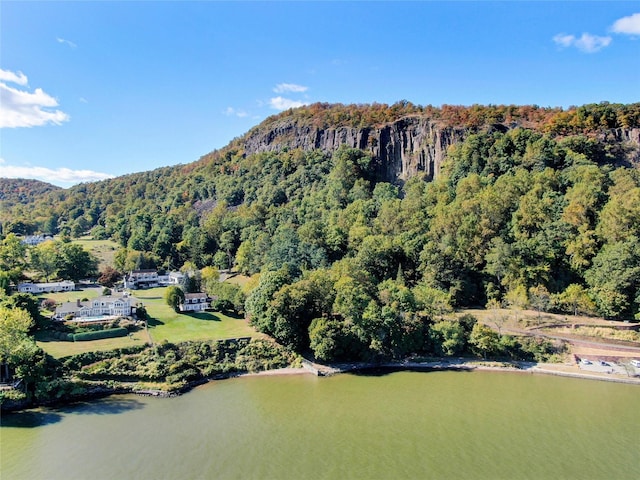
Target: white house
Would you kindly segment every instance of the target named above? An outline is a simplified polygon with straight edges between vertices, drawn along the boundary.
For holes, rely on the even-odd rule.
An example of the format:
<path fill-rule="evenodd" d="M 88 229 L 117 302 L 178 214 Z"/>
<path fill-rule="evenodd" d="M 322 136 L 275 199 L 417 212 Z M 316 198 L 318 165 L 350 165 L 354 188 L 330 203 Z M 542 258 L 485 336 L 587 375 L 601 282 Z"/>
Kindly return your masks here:
<path fill-rule="evenodd" d="M 149 269 L 150 270 L 135 270 L 130 272 L 129 275 L 125 275 L 124 282 L 124 288 L 133 289 L 146 288 L 155 287 L 159 285 L 158 271 Z"/>
<path fill-rule="evenodd" d="M 206 310 L 209 306 L 209 300 L 206 293 L 186 293 L 184 303 L 179 304 L 180 311 L 185 312 L 195 311 L 198 312 Z"/>
<path fill-rule="evenodd" d="M 181 285 L 184 279 L 184 274 L 178 271 L 172 271 L 165 275 L 158 275 L 158 283 L 161 285 Z"/>
<path fill-rule="evenodd" d="M 43 235 L 28 235 L 30 236 L 26 236 L 21 239 L 22 243 L 27 245 L 34 246 L 49 240 L 53 240 L 53 237 L 49 235 L 45 236 Z"/>
<path fill-rule="evenodd" d="M 71 291 L 75 290 L 75 283 L 71 281 L 61 281 L 63 282 L 39 283 L 35 283 L 27 282 L 18 284 L 18 291 L 21 293 L 30 293 L 34 294 L 54 292 L 64 292 Z"/>
<path fill-rule="evenodd" d="M 70 316 L 78 318 L 101 316 L 105 315 L 110 316 L 131 316 L 134 310 L 134 306 L 138 300 L 126 293 L 120 295 L 102 296 L 91 300 L 85 301 L 68 302 L 64 303 L 57 308 L 53 318 L 58 320 L 62 320 Z"/>
<path fill-rule="evenodd" d="M 168 284 L 171 285 L 179 285 L 183 283 L 185 275 L 182 273 L 178 271 L 173 271 L 168 274 Z"/>

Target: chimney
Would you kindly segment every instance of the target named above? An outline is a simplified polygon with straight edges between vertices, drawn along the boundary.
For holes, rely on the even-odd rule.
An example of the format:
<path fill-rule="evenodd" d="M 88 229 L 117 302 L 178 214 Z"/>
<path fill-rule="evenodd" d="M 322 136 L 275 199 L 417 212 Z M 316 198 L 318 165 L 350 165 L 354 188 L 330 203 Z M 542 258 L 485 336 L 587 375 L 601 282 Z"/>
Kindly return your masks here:
<path fill-rule="evenodd" d="M 79 307 L 83 306 L 81 304 L 81 300 L 79 299 L 77 299 L 77 306 Z"/>

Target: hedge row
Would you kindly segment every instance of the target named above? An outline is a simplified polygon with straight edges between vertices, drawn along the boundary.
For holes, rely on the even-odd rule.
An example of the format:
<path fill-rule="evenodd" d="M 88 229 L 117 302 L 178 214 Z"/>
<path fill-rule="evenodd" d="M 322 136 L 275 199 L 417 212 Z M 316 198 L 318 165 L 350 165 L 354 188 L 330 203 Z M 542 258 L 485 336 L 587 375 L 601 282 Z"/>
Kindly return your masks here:
<path fill-rule="evenodd" d="M 122 327 L 110 329 L 88 332 L 73 334 L 73 341 L 87 341 L 101 339 L 118 337 L 125 336 L 129 333 L 127 329 Z"/>
<path fill-rule="evenodd" d="M 62 332 L 58 331 L 54 331 L 50 333 L 50 334 L 52 338 L 63 341 L 73 341 L 73 338 L 74 334 L 72 333 Z"/>

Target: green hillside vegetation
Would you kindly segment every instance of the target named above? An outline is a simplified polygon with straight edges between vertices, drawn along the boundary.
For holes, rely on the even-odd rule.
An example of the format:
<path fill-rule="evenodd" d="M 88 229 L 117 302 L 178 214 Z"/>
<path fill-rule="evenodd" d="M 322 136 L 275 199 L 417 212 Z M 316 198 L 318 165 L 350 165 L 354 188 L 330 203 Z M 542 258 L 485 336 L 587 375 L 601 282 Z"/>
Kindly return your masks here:
<path fill-rule="evenodd" d="M 452 309 L 492 304 L 598 315 L 619 320 L 636 318 L 640 311 L 640 171 L 627 160 L 630 146 L 621 141 L 616 129 L 640 128 L 640 104 L 618 105 L 604 103 L 565 110 L 530 107 L 418 107 L 403 101 L 395 105 L 347 106 L 318 104 L 272 116 L 256 128 L 267 131 L 282 120 L 318 125 L 371 125 L 393 121 L 408 115 L 422 115 L 444 124 L 466 128 L 466 139 L 450 148 L 444 168 L 432 183 L 417 175 L 400 185 L 382 182 L 372 174 L 371 157 L 364 151 L 343 147 L 333 153 L 293 150 L 245 155 L 240 139 L 192 164 L 169 167 L 49 193 L 27 205 L 15 205 L 1 215 L 5 235 L 21 222 L 41 231 L 55 223 L 58 232 L 79 236 L 90 229 L 95 239 L 113 239 L 121 247 L 114 257 L 114 267 L 122 272 L 135 268 L 178 268 L 188 262 L 198 267 L 234 268 L 244 275 L 260 274 L 259 281 L 246 300 L 245 310 L 254 327 L 297 351 L 310 350 L 321 360 L 398 358 L 410 353 L 500 355 L 528 358 L 539 354 L 528 342 L 493 334 L 470 320 L 465 324 L 444 319 Z M 508 130 L 487 127 L 496 123 L 508 125 Z"/>
<path fill-rule="evenodd" d="M 61 190 L 61 188 L 41 181 L 29 179 L 12 179 L 0 178 L 0 210 L 7 208 L 17 204 L 26 204 L 31 203 L 41 196 L 52 191 Z M 15 232 L 27 234 L 32 232 Z"/>

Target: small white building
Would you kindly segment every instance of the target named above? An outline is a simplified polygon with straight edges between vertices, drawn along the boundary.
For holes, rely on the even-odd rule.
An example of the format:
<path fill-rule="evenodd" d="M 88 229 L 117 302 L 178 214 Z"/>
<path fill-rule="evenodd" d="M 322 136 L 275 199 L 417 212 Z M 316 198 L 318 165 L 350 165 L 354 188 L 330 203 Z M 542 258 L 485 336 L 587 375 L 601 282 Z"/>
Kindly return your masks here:
<path fill-rule="evenodd" d="M 53 237 L 49 235 L 30 235 L 26 236 L 21 239 L 22 243 L 27 245 L 34 246 L 39 245 L 39 244 L 49 240 L 53 240 Z"/>
<path fill-rule="evenodd" d="M 18 284 L 18 291 L 21 293 L 30 293 L 35 294 L 44 293 L 63 292 L 74 291 L 76 286 L 74 282 L 70 281 L 61 281 L 63 282 L 37 283 L 27 282 Z"/>
<path fill-rule="evenodd" d="M 167 274 L 158 276 L 158 283 L 163 286 L 170 285 L 181 285 L 184 279 L 184 274 L 178 271 L 172 271 Z"/>
<path fill-rule="evenodd" d="M 62 320 L 70 316 L 81 319 L 84 317 L 111 316 L 131 316 L 134 310 L 134 306 L 138 301 L 126 292 L 120 295 L 102 296 L 86 301 L 67 302 L 57 307 L 53 319 Z"/>
<path fill-rule="evenodd" d="M 199 312 L 204 311 L 209 308 L 209 300 L 206 293 L 186 293 L 184 303 L 181 303 L 179 306 L 181 312 Z"/>
<path fill-rule="evenodd" d="M 168 274 L 168 284 L 171 285 L 180 285 L 183 283 L 185 275 L 182 273 L 178 271 L 173 271 Z"/>

